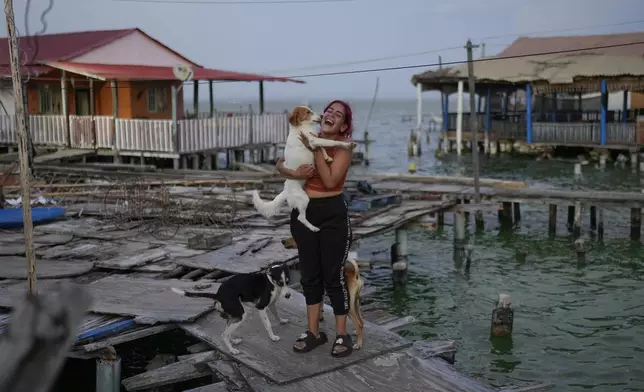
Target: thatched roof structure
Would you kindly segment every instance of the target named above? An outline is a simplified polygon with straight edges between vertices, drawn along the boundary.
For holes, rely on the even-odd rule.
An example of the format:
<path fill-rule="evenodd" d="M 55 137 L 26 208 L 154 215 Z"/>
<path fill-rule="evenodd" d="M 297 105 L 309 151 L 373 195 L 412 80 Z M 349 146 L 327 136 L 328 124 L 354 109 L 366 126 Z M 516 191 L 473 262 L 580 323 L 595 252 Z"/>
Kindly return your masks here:
<path fill-rule="evenodd" d="M 521 37 L 496 56 L 484 59 L 475 60 L 474 68 L 477 84 L 477 93 L 483 94 L 491 86 L 495 91 L 512 91 L 525 88 L 526 83 L 532 83 L 536 93 L 557 92 L 598 92 L 600 80 L 607 79 L 609 91 L 617 91 L 627 89 L 631 91 L 644 91 L 644 42 L 644 32 L 622 34 L 560 37 Z M 424 90 L 439 90 L 450 93 L 455 91 L 459 80 L 467 81 L 467 63 L 453 67 L 426 71 L 412 77 L 412 84 L 422 83 Z M 562 52 L 566 53 L 545 55 L 533 55 L 540 53 Z M 467 92 L 467 83 L 463 86 Z M 613 45 L 624 45 L 608 47 Z"/>

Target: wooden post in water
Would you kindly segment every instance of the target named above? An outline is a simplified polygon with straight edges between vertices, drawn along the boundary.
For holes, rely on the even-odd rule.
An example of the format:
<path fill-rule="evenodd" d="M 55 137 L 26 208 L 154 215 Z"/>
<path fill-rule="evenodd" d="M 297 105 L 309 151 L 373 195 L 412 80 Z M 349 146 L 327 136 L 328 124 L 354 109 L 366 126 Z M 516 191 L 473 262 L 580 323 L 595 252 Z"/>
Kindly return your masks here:
<path fill-rule="evenodd" d="M 631 223 L 630 236 L 632 240 L 638 241 L 641 236 L 641 220 L 642 212 L 641 208 L 631 208 Z"/>
<path fill-rule="evenodd" d="M 491 335 L 494 337 L 499 337 L 510 336 L 513 331 L 513 321 L 514 313 L 511 307 L 511 300 L 509 294 L 499 294 L 499 297 L 495 307 L 492 313 L 491 326 Z"/>
<path fill-rule="evenodd" d="M 501 229 L 504 230 L 512 227 L 512 202 L 502 202 L 502 209 L 498 211 L 499 220 L 501 225 Z"/>
<path fill-rule="evenodd" d="M 520 203 L 514 201 L 513 206 L 514 224 L 516 224 L 521 220 L 521 216 Z"/>
<path fill-rule="evenodd" d="M 590 230 L 594 232 L 597 228 L 597 210 L 596 206 L 591 206 L 590 209 Z"/>
<path fill-rule="evenodd" d="M 581 212 L 582 208 L 581 203 L 580 201 L 576 201 L 575 204 L 574 220 L 573 229 L 573 235 L 575 238 L 579 238 L 581 234 Z"/>
<path fill-rule="evenodd" d="M 585 256 L 586 252 L 585 247 L 585 243 L 583 239 L 584 238 L 577 238 L 574 243 L 577 259 L 578 264 L 585 264 L 586 259 Z"/>
<path fill-rule="evenodd" d="M 603 213 L 603 209 L 601 207 L 599 210 L 598 218 L 597 233 L 597 237 L 599 241 L 603 241 L 604 231 Z"/>
<path fill-rule="evenodd" d="M 472 160 L 474 184 L 474 202 L 477 206 L 480 205 L 481 200 L 480 196 L 479 171 L 478 128 L 478 122 L 475 107 L 475 96 L 476 92 L 472 50 L 479 47 L 479 45 L 473 45 L 470 40 L 468 40 L 466 46 L 468 61 L 468 90 L 470 101 L 470 108 L 469 127 L 472 134 L 471 142 L 472 146 Z M 476 209 L 475 214 L 476 230 L 478 231 L 483 230 L 484 223 L 482 211 Z M 486 105 L 490 105 L 487 101 Z"/>
<path fill-rule="evenodd" d="M 568 231 L 572 232 L 573 230 L 574 220 L 575 210 L 575 206 L 573 205 L 569 205 L 568 207 L 567 220 L 567 227 Z"/>
<path fill-rule="evenodd" d="M 25 241 L 25 253 L 27 261 L 27 274 L 29 293 L 36 294 L 36 277 L 35 254 L 33 239 L 33 227 L 31 203 L 30 178 L 31 173 L 28 160 L 29 160 L 30 139 L 27 133 L 26 118 L 24 111 L 24 100 L 20 72 L 20 53 L 16 36 L 16 30 L 12 0 L 4 0 L 8 37 L 9 53 L 15 110 L 15 118 L 19 139 L 18 147 L 21 194 L 23 214 L 23 229 Z"/>
<path fill-rule="evenodd" d="M 392 276 L 395 284 L 405 284 L 407 281 L 407 272 L 408 266 L 407 262 L 408 254 L 408 246 L 407 231 L 405 227 L 402 227 L 395 230 L 395 244 L 391 247 L 392 266 L 391 264 L 392 272 Z"/>
<path fill-rule="evenodd" d="M 549 207 L 549 223 L 548 230 L 549 236 L 555 236 L 556 234 L 557 212 L 557 205 L 555 204 L 550 204 Z"/>

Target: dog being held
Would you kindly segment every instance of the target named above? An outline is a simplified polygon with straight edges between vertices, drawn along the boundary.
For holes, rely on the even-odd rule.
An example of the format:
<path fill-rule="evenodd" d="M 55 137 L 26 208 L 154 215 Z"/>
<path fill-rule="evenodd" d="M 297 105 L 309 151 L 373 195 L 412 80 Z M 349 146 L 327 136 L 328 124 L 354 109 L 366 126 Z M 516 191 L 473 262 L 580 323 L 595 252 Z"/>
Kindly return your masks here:
<path fill-rule="evenodd" d="M 289 131 L 284 152 L 284 167 L 295 171 L 300 165 L 315 165 L 313 150 L 320 147 L 328 164 L 334 160 L 328 155 L 324 147 L 337 147 L 349 149 L 355 148 L 356 144 L 351 142 L 345 142 L 319 138 L 313 128 L 313 123 L 321 123 L 321 116 L 305 106 L 298 106 L 293 109 L 289 117 Z M 253 192 L 252 200 L 255 207 L 264 217 L 269 218 L 278 213 L 281 206 L 286 202 L 290 210 L 295 209 L 299 210 L 298 220 L 304 224 L 308 229 L 315 232 L 320 231 L 306 219 L 306 210 L 309 203 L 309 198 L 303 188 L 306 180 L 285 179 L 283 191 L 270 202 L 266 202 L 261 199 L 257 190 Z M 305 134 L 311 149 L 307 148 L 300 138 L 300 134 Z"/>
<path fill-rule="evenodd" d="M 171 288 L 175 293 L 189 297 L 201 297 L 215 299 L 215 309 L 221 312 L 221 316 L 228 321 L 222 336 L 224 343 L 232 355 L 236 355 L 241 352 L 232 346 L 242 343 L 242 338 L 232 338 L 232 334 L 246 319 L 248 315 L 244 305 L 254 307 L 258 310 L 260 318 L 269 336 L 272 341 L 279 341 L 280 337 L 274 334 L 271 322 L 267 313 L 267 308 L 282 325 L 288 323 L 288 319 L 280 318 L 277 309 L 276 302 L 282 295 L 288 299 L 292 295 L 288 285 L 290 281 L 290 274 L 287 266 L 281 264 L 272 266 L 264 272 L 249 273 L 235 275 L 223 282 L 216 293 L 207 293 L 189 292 L 176 288 Z"/>
<path fill-rule="evenodd" d="M 353 258 L 349 257 L 345 263 L 344 276 L 347 283 L 350 303 L 349 311 L 348 315 L 355 327 L 357 339 L 353 346 L 354 349 L 358 350 L 363 347 L 364 327 L 364 320 L 361 313 L 360 306 L 360 294 L 365 282 L 360 277 L 358 264 Z M 323 316 L 324 306 L 320 306 L 320 311 L 319 318 L 322 322 Z"/>

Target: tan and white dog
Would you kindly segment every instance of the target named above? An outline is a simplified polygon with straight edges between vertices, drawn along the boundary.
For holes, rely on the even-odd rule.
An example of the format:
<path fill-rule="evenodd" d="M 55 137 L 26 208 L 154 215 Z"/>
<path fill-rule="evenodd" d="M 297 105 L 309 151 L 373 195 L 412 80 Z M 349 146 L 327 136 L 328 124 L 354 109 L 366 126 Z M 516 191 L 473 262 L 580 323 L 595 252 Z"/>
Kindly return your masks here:
<path fill-rule="evenodd" d="M 284 166 L 291 170 L 295 170 L 302 165 L 314 165 L 315 163 L 313 151 L 306 147 L 300 138 L 300 134 L 305 134 L 312 149 L 321 148 L 327 162 L 334 161 L 327 154 L 323 147 L 337 147 L 349 149 L 355 148 L 355 143 L 338 141 L 319 138 L 313 128 L 313 123 L 320 123 L 322 117 L 305 106 L 298 106 L 293 109 L 289 117 L 289 132 L 284 153 L 285 160 Z M 252 200 L 255 207 L 262 215 L 268 218 L 277 214 L 285 201 L 290 210 L 297 209 L 299 213 L 298 220 L 312 231 L 316 232 L 320 230 L 306 219 L 306 212 L 309 202 L 309 198 L 304 189 L 305 180 L 285 179 L 283 191 L 270 202 L 266 202 L 261 199 L 257 190 L 253 192 Z"/>
<path fill-rule="evenodd" d="M 364 331 L 364 320 L 361 313 L 360 306 L 360 294 L 365 282 L 360 277 L 358 264 L 352 257 L 348 257 L 345 263 L 344 276 L 347 283 L 349 295 L 350 307 L 349 313 L 348 315 L 355 327 L 357 339 L 353 346 L 354 349 L 358 350 L 363 347 Z M 324 306 L 320 306 L 320 312 L 319 319 L 324 320 L 323 316 Z"/>

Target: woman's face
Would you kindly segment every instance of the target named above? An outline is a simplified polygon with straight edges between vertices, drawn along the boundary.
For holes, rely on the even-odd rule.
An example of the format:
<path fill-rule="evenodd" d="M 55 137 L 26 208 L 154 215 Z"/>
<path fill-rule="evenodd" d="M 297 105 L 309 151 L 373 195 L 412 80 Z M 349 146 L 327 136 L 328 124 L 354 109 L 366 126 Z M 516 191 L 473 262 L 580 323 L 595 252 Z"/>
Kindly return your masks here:
<path fill-rule="evenodd" d="M 345 109 L 343 105 L 339 103 L 334 103 L 323 113 L 321 125 L 321 132 L 330 135 L 336 135 L 343 132 L 347 129 L 347 125 L 345 123 Z"/>

